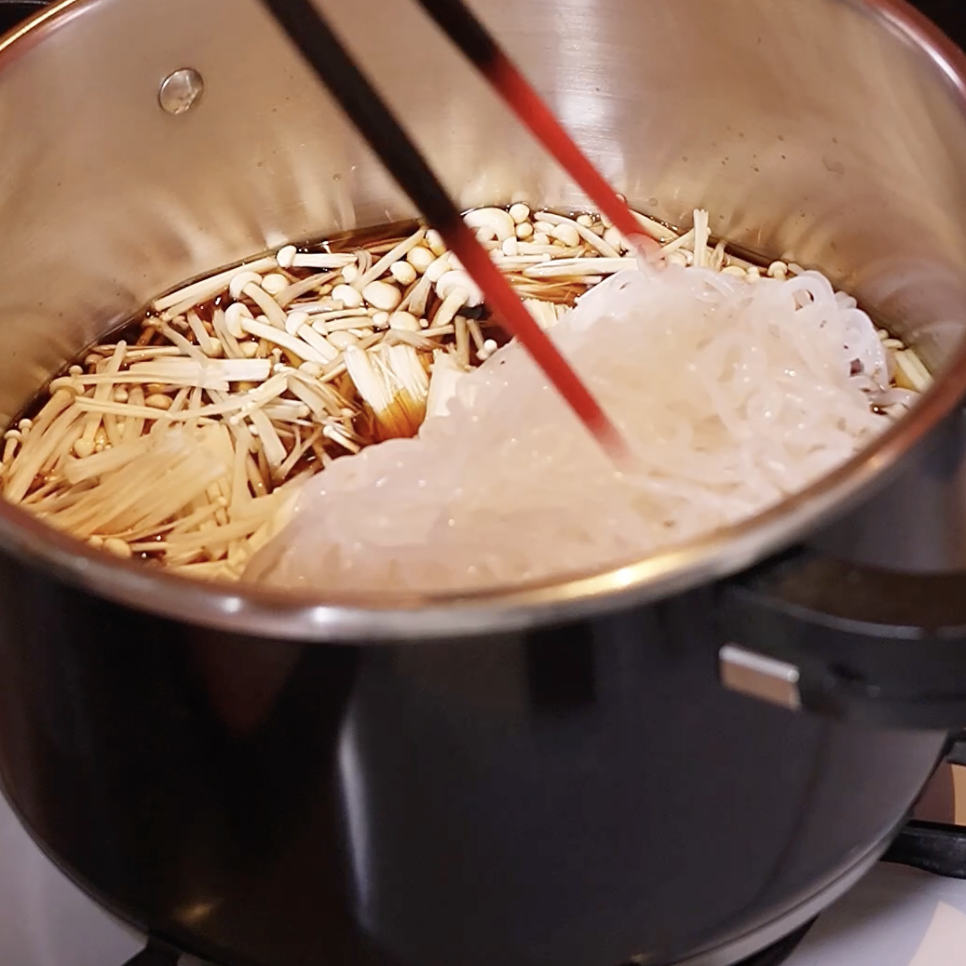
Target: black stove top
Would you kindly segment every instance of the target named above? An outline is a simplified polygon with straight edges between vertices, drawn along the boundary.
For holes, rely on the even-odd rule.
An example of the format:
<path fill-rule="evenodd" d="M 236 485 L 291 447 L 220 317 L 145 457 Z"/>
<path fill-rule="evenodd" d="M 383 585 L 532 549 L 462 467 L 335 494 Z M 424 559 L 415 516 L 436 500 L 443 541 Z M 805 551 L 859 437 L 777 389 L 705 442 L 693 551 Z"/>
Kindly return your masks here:
<path fill-rule="evenodd" d="M 801 942 L 816 920 L 813 919 L 794 932 L 780 940 L 773 945 L 745 960 L 737 966 L 779 966 L 789 958 Z"/>

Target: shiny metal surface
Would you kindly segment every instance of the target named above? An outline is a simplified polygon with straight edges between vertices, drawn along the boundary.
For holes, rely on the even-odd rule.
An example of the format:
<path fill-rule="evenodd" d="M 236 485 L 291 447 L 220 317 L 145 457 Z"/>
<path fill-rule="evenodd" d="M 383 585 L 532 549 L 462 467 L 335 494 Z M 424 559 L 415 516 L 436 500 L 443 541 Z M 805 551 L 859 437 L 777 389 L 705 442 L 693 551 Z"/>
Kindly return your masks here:
<path fill-rule="evenodd" d="M 915 459 L 907 461 L 894 481 L 874 494 L 855 512 L 812 535 L 809 541 L 810 546 L 830 556 L 903 574 L 940 574 L 966 572 L 966 460 L 966 410 L 961 409 L 932 434 Z"/>
<path fill-rule="evenodd" d="M 800 672 L 793 664 L 767 657 L 733 644 L 727 644 L 719 651 L 719 664 L 722 684 L 728 690 L 753 697 L 795 711 L 801 709 L 801 695 L 799 689 Z"/>
<path fill-rule="evenodd" d="M 960 344 L 966 317 L 966 132 L 963 57 L 898 0 L 697 0 L 635 4 L 625 0 L 478 0 L 475 6 L 614 184 L 647 213 L 680 224 L 696 204 L 712 210 L 714 230 L 762 254 L 819 265 L 893 325 L 943 376 L 916 412 L 859 459 L 774 511 L 738 528 L 608 573 L 455 600 L 391 599 L 311 600 L 197 586 L 89 551 L 8 507 L 0 507 L 0 543 L 72 582 L 127 604 L 209 625 L 307 639 L 425 636 L 533 625 L 661 596 L 742 569 L 861 500 L 956 405 L 966 387 L 966 357 Z M 5 139 L 0 165 L 0 317 L 5 351 L 0 359 L 0 414 L 9 418 L 61 363 L 164 288 L 283 242 L 406 216 L 413 213 L 254 0 L 67 0 L 0 48 L 0 121 L 5 131 L 30 132 Z M 464 206 L 523 197 L 564 208 L 583 201 L 413 4 L 381 0 L 325 1 L 327 12 Z M 173 117 L 156 108 L 159 84 L 186 63 L 205 76 L 206 95 L 189 114 Z"/>
<path fill-rule="evenodd" d="M 169 114 L 177 115 L 185 113 L 197 104 L 204 91 L 204 82 L 201 74 L 192 68 L 180 68 L 169 75 L 163 81 L 159 90 L 159 106 Z"/>

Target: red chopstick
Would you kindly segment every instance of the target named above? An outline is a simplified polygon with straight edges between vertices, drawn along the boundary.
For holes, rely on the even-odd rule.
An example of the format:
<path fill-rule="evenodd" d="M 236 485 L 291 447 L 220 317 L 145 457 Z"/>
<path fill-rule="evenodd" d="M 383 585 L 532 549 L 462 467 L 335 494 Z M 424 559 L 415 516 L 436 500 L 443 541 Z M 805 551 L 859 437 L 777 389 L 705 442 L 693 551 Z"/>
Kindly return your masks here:
<path fill-rule="evenodd" d="M 311 0 L 262 0 L 356 127 L 424 216 L 438 231 L 481 290 L 487 303 L 526 349 L 570 407 L 605 450 L 618 462 L 629 457 L 625 440 L 565 358 L 528 311 L 471 230 L 464 224 L 462 215 L 431 168 L 333 32 Z"/>
<path fill-rule="evenodd" d="M 648 235 L 626 203 L 613 189 L 585 155 L 522 73 L 483 25 L 461 0 L 416 0 L 420 5 L 491 84 L 509 107 L 561 165 L 605 216 L 609 218 L 626 239 L 648 257 L 658 256 L 661 246 Z"/>

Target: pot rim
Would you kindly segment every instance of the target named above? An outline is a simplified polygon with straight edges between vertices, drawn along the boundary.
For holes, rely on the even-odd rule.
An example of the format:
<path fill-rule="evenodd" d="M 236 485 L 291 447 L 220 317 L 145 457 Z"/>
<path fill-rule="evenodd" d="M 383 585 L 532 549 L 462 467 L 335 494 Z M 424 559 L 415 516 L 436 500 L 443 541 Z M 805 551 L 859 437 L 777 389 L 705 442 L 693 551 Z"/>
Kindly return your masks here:
<path fill-rule="evenodd" d="M 297 591 L 278 591 L 247 584 L 207 583 L 153 569 L 98 551 L 45 525 L 27 512 L 0 500 L 0 547 L 27 563 L 39 565 L 66 582 L 118 603 L 167 618 L 243 634 L 312 641 L 386 642 L 513 631 L 580 618 L 604 610 L 618 610 L 648 603 L 735 574 L 788 547 L 836 511 L 848 509 L 896 470 L 901 459 L 945 419 L 966 395 L 966 340 L 913 410 L 843 466 L 766 511 L 737 524 L 646 557 L 632 559 L 600 569 L 527 584 L 456 594 L 344 594 L 328 599 Z M 956 91 L 966 123 L 966 56 L 930 21 L 904 0 L 843 0 L 926 54 Z M 30 18 L 0 41 L 0 65 L 25 45 L 43 41 L 43 33 L 97 5 L 97 0 L 62 0 Z"/>

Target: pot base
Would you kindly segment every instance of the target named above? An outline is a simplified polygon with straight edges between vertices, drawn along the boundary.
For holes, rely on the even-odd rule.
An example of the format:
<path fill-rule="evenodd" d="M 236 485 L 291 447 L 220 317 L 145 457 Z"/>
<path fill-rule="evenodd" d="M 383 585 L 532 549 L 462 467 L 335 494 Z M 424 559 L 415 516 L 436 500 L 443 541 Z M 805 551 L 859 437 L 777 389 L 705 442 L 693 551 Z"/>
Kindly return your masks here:
<path fill-rule="evenodd" d="M 795 950 L 815 923 L 818 914 L 850 890 L 881 858 L 895 835 L 890 835 L 886 841 L 879 844 L 833 882 L 789 913 L 751 933 L 733 940 L 720 947 L 674 963 L 669 966 L 781 966 Z M 41 836 L 37 835 L 20 809 L 0 782 L 0 791 L 26 832 L 51 862 L 87 895 L 114 915 L 141 931 L 148 931 L 146 925 L 133 919 L 49 848 Z M 152 941 L 138 956 L 153 952 L 160 956 L 159 964 L 165 963 L 164 957 L 172 954 L 172 946 L 160 942 L 155 949 Z M 234 966 L 233 961 L 210 958 L 212 965 Z M 195 950 L 208 960 L 212 951 Z M 632 960 L 622 966 L 644 966 Z M 140 965 L 143 960 L 134 959 Z"/>
<path fill-rule="evenodd" d="M 792 933 L 777 942 L 741 961 L 735 966 L 781 966 L 795 951 L 816 922 L 818 917 L 815 917 Z M 638 966 L 632 962 L 622 966 Z"/>
<path fill-rule="evenodd" d="M 879 844 L 845 872 L 808 900 L 786 914 L 747 934 L 734 939 L 717 948 L 700 953 L 686 960 L 676 962 L 672 966 L 777 966 L 790 956 L 817 918 L 818 914 L 850 890 L 875 864 L 883 855 L 888 843 L 895 837 L 891 834 L 885 843 Z"/>
<path fill-rule="evenodd" d="M 793 933 L 762 951 L 743 961 L 739 966 L 780 966 L 793 954 L 817 919 L 813 919 Z"/>
<path fill-rule="evenodd" d="M 781 966 L 794 952 L 815 923 L 816 919 L 812 919 L 793 933 L 769 947 L 743 961 L 737 966 Z M 150 939 L 147 946 L 132 959 L 123 966 L 177 966 L 181 955 L 178 950 Z"/>

